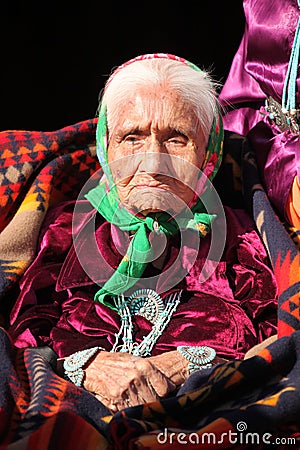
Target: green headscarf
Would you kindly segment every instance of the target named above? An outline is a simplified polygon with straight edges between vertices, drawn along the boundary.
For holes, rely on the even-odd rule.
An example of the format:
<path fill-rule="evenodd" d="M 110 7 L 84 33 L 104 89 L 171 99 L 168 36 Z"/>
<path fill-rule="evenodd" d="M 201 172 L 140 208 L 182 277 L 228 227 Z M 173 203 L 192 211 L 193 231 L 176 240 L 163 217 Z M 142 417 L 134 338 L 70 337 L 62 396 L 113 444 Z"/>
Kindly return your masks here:
<path fill-rule="evenodd" d="M 199 196 L 191 209 L 194 218 L 186 218 L 181 215 L 175 219 L 165 212 L 150 214 L 145 217 L 136 216 L 129 211 L 121 204 L 107 159 L 107 123 L 106 106 L 102 103 L 98 120 L 96 134 L 97 153 L 105 178 L 94 188 L 88 192 L 85 196 L 90 202 L 105 219 L 116 226 L 121 230 L 132 232 L 133 236 L 126 253 L 115 272 L 106 282 L 95 295 L 95 301 L 101 302 L 115 310 L 115 304 L 111 301 L 111 297 L 125 292 L 135 284 L 141 277 L 148 263 L 151 259 L 152 251 L 148 236 L 151 231 L 168 235 L 173 235 L 180 229 L 190 228 L 195 230 L 203 237 L 210 231 L 211 222 L 216 216 L 208 214 Z M 206 156 L 203 171 L 204 175 L 211 180 L 216 173 L 221 163 L 224 133 L 221 114 L 219 110 L 213 121 L 206 150 Z M 184 59 L 173 55 L 160 53 L 143 55 L 129 61 L 116 69 L 113 75 L 127 65 L 138 60 L 153 58 L 166 58 L 176 60 L 189 65 L 194 69 L 200 71 L 198 67 Z"/>

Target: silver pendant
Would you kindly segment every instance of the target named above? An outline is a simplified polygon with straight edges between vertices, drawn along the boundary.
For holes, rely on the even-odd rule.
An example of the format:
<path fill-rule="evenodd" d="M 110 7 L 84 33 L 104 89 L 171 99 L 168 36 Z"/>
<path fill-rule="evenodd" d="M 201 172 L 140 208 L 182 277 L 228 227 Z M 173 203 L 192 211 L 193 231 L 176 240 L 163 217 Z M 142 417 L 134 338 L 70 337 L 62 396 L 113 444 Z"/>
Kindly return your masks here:
<path fill-rule="evenodd" d="M 158 293 L 151 289 L 141 289 L 134 292 L 127 300 L 127 304 L 131 315 L 139 315 L 145 318 L 153 324 L 155 323 L 165 307 L 164 303 L 162 299 Z"/>

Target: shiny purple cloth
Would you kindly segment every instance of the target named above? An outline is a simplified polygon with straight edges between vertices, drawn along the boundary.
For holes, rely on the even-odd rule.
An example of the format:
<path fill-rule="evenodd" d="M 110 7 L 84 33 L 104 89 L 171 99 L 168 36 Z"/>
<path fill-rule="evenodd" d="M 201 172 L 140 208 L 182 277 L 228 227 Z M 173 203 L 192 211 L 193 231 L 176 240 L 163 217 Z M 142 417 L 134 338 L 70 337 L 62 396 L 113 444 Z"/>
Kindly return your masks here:
<path fill-rule="evenodd" d="M 282 132 L 269 118 L 264 106 L 266 97 L 270 96 L 281 104 L 284 83 L 295 32 L 299 15 L 297 0 L 244 0 L 243 4 L 246 22 L 245 30 L 239 47 L 236 53 L 227 79 L 220 94 L 220 99 L 227 112 L 224 118 L 224 128 L 248 137 L 256 155 L 261 175 L 267 194 L 279 213 L 284 219 L 287 197 L 296 174 L 300 180 L 300 138 L 289 131 Z M 297 106 L 300 102 L 300 79 L 298 71 L 297 86 Z"/>
<path fill-rule="evenodd" d="M 49 211 L 41 232 L 37 257 L 24 275 L 21 284 L 21 292 L 12 311 L 10 333 L 15 344 L 19 347 L 49 345 L 62 357 L 78 350 L 96 345 L 111 349 L 120 326 L 120 320 L 117 313 L 104 305 L 94 302 L 93 297 L 98 287 L 95 282 L 102 284 L 119 264 L 121 256 L 116 247 L 117 242 L 122 243 L 122 232 L 101 218 L 87 201 L 82 201 L 76 229 L 76 252 L 72 239 L 72 215 L 74 202 L 63 203 Z M 179 345 L 210 345 L 215 348 L 218 354 L 227 358 L 241 358 L 248 349 L 276 332 L 277 318 L 277 287 L 264 246 L 255 230 L 254 223 L 244 211 L 226 208 L 227 230 L 227 241 L 223 256 L 214 273 L 204 282 L 200 282 L 199 275 L 209 248 L 209 236 L 203 239 L 195 262 L 185 277 L 171 291 L 183 290 L 182 301 L 156 345 L 152 354 L 173 350 Z M 175 260 L 181 243 L 177 236 L 169 238 L 166 264 L 161 272 L 150 265 L 144 276 L 157 275 L 155 288 L 163 288 L 165 268 L 171 267 L 176 271 L 188 266 L 194 251 L 192 230 L 191 235 L 190 245 L 184 244 L 182 260 Z M 151 330 L 151 324 L 141 316 L 135 316 L 134 323 L 137 342 Z M 95 222 L 97 246 L 93 241 L 90 225 Z M 99 257 L 99 249 L 105 257 L 105 261 Z M 137 282 L 134 291 L 141 286 Z"/>

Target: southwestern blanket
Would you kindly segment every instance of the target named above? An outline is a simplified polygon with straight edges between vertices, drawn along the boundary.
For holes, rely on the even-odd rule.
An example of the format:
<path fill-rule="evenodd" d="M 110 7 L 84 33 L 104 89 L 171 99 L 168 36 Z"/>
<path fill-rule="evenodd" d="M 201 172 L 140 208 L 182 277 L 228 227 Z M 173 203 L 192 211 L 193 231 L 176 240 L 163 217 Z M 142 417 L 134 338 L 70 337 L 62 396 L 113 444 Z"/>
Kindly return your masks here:
<path fill-rule="evenodd" d="M 55 373 L 56 357 L 49 347 L 19 349 L 13 346 L 6 331 L 9 321 L 9 313 L 18 292 L 18 282 L 34 257 L 39 230 L 49 207 L 67 199 L 76 199 L 84 183 L 100 169 L 95 153 L 95 135 L 96 119 L 91 119 L 51 132 L 9 131 L 0 133 L 0 351 L 1 358 L 0 381 L 0 450 L 12 449 L 43 450 L 147 449 L 218 448 L 250 449 L 279 448 L 300 448 L 300 275 L 299 230 L 291 229 L 278 218 L 260 183 L 254 156 L 245 139 L 236 135 L 225 133 L 224 160 L 215 182 L 223 202 L 239 207 L 241 202 L 251 211 L 259 232 L 267 249 L 278 284 L 278 339 L 255 356 L 248 359 L 220 364 L 207 371 L 194 373 L 174 397 L 126 409 L 112 416 L 93 395 L 61 378 Z"/>

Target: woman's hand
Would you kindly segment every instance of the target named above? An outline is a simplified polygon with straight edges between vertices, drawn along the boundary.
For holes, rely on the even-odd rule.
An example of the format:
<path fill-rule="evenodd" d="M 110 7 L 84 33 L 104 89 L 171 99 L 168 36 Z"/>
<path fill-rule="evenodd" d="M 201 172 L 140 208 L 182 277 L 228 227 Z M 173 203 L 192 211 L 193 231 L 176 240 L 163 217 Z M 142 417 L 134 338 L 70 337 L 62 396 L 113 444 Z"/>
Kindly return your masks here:
<path fill-rule="evenodd" d="M 94 394 L 101 402 L 113 412 L 120 410 L 127 407 L 154 401 L 161 397 L 165 397 L 176 388 L 176 384 L 160 371 L 158 366 L 151 362 L 152 358 L 143 358 L 126 353 L 115 353 L 100 351 L 85 370 L 85 378 L 83 383 L 83 387 Z M 164 356 L 167 360 L 169 354 Z"/>
<path fill-rule="evenodd" d="M 149 359 L 151 362 L 159 370 L 171 381 L 177 386 L 179 386 L 188 378 L 189 374 L 188 363 L 187 359 L 176 350 L 174 350 L 155 356 L 150 357 Z"/>
<path fill-rule="evenodd" d="M 177 386 L 180 386 L 189 376 L 189 370 L 188 366 L 189 362 L 182 354 L 175 350 L 155 356 L 149 358 L 150 361 L 171 381 Z M 213 365 L 215 365 L 222 362 L 226 362 L 228 360 L 216 356 L 212 362 Z"/>
<path fill-rule="evenodd" d="M 110 409 L 113 413 L 126 407 L 133 406 L 157 400 L 165 397 L 183 383 L 189 377 L 188 361 L 177 351 L 171 351 L 152 357 L 144 358 L 125 353 L 118 352 L 116 353 L 101 351 L 96 356 L 85 369 L 85 378 L 83 383 L 83 387 L 94 394 L 106 407 Z M 224 359 L 216 357 L 213 364 L 226 361 Z"/>

